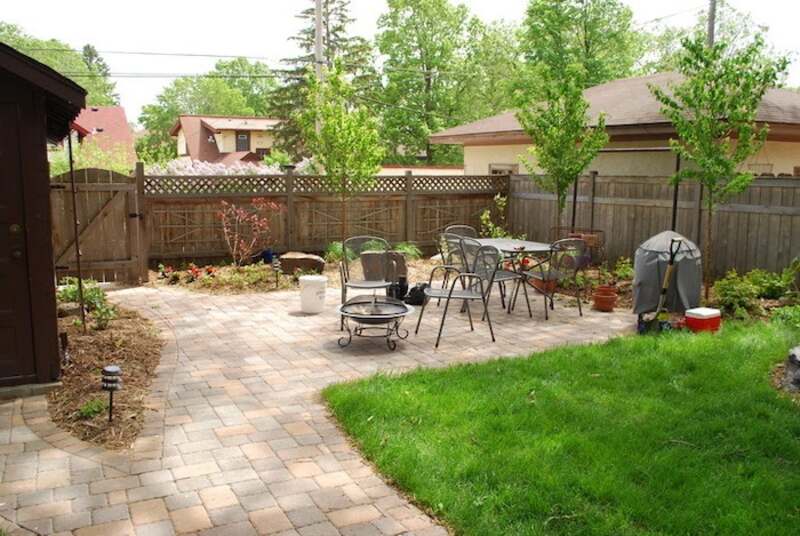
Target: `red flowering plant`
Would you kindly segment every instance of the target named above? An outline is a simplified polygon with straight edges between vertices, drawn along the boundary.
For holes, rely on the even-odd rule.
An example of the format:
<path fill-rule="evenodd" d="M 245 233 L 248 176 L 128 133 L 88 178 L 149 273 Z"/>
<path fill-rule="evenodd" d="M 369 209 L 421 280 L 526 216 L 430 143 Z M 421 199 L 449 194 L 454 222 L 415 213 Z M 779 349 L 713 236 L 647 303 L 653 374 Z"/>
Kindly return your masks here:
<path fill-rule="evenodd" d="M 211 265 L 207 265 L 204 270 L 207 277 L 214 277 L 217 273 L 217 269 L 215 266 Z"/>
<path fill-rule="evenodd" d="M 241 206 L 225 201 L 221 202 L 222 207 L 218 214 L 219 219 L 221 220 L 223 236 L 230 253 L 234 265 L 241 266 L 245 264 L 270 241 L 271 217 L 282 209 L 281 205 L 263 198 L 253 198 L 249 206 Z"/>
<path fill-rule="evenodd" d="M 186 276 L 186 282 L 189 283 L 196 281 L 201 278 L 203 274 L 203 270 L 197 267 L 193 262 L 188 265 Z"/>

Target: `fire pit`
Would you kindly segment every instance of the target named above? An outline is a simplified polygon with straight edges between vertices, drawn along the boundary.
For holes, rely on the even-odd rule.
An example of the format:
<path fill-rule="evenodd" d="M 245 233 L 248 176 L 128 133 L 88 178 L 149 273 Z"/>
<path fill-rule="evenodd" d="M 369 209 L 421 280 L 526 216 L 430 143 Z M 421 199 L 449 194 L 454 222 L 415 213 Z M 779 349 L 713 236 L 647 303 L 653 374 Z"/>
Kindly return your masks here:
<path fill-rule="evenodd" d="M 343 325 L 347 332 L 347 336 L 340 337 L 338 343 L 340 347 L 346 347 L 351 343 L 353 336 L 373 338 L 385 338 L 388 348 L 393 351 L 397 346 L 396 339 L 407 339 L 408 331 L 400 327 L 404 318 L 413 312 L 414 308 L 397 299 L 383 296 L 361 296 L 354 297 L 338 307 L 337 311 L 344 320 Z"/>

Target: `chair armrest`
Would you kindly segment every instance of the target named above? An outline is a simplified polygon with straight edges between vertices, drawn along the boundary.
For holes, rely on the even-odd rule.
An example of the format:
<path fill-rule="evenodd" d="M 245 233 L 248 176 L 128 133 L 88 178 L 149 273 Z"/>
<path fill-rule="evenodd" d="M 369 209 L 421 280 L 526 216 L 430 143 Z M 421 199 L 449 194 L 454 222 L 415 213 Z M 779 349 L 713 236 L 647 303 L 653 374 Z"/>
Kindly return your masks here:
<path fill-rule="evenodd" d="M 446 265 L 437 265 L 433 267 L 430 273 L 429 280 L 429 285 L 432 283 L 434 275 L 438 270 L 442 270 L 446 273 L 454 272 L 458 274 L 460 272 L 458 268 L 454 266 L 450 265 Z"/>

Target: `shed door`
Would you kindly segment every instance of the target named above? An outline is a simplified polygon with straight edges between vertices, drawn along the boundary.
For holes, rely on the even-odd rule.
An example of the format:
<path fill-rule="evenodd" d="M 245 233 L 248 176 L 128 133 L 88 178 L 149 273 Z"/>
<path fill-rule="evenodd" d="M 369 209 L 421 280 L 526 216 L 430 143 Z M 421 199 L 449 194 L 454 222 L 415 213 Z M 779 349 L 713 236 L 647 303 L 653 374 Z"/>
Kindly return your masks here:
<path fill-rule="evenodd" d="M 249 132 L 239 132 L 236 136 L 236 152 L 245 151 L 250 151 L 250 137 Z"/>
<path fill-rule="evenodd" d="M 0 102 L 0 380 L 35 375 L 27 260 L 25 248 L 25 227 L 20 160 L 19 112 L 16 103 Z"/>

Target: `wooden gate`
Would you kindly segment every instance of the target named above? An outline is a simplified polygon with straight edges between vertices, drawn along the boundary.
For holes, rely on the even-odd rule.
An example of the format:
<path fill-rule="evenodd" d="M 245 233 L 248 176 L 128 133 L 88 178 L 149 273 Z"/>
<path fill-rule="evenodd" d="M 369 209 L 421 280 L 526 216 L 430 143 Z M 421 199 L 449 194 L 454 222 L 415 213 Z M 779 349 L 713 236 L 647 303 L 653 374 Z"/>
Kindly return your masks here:
<path fill-rule="evenodd" d="M 136 179 L 108 170 L 84 169 L 75 171 L 79 237 L 83 276 L 101 281 L 115 281 L 138 283 L 147 279 L 146 255 L 142 255 L 143 248 L 142 213 Z M 51 199 L 54 261 L 58 278 L 68 275 L 76 275 L 77 269 L 74 234 L 72 193 L 69 173 L 51 178 Z"/>

